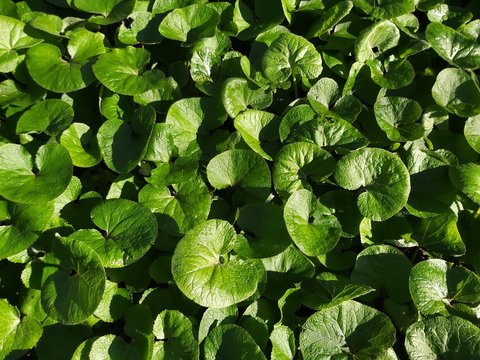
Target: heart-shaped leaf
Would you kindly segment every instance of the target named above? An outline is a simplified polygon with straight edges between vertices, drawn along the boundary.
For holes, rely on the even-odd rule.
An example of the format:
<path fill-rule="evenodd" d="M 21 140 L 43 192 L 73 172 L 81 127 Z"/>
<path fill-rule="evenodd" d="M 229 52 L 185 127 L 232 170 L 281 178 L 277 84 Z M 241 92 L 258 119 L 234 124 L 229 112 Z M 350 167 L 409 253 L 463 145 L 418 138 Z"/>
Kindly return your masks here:
<path fill-rule="evenodd" d="M 223 220 L 208 220 L 189 231 L 176 246 L 172 259 L 172 273 L 175 281 L 182 292 L 190 299 L 203 306 L 216 308 L 229 306 L 240 302 L 252 296 L 256 291 L 258 285 L 265 275 L 265 271 L 261 262 L 255 259 L 244 260 L 231 253 L 236 242 L 236 234 L 232 225 Z"/>
<path fill-rule="evenodd" d="M 44 145 L 39 148 L 34 158 L 23 146 L 14 144 L 7 144 L 0 147 L 0 194 L 7 199 L 19 203 L 44 203 L 54 199 L 62 193 L 67 187 L 72 176 L 73 169 L 70 157 L 66 149 L 60 145 L 52 142 Z"/>

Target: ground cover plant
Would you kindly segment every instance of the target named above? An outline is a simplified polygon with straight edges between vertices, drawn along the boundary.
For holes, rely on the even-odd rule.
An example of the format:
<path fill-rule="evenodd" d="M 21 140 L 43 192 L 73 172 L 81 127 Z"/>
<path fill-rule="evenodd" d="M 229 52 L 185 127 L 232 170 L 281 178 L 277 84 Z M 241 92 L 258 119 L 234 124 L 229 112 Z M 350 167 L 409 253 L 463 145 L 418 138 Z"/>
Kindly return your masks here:
<path fill-rule="evenodd" d="M 480 8 L 477 1 L 405 0 L 214 0 L 32 0 L 22 1 L 0 0 L 0 359 L 274 359 L 480 359 L 480 80 Z"/>

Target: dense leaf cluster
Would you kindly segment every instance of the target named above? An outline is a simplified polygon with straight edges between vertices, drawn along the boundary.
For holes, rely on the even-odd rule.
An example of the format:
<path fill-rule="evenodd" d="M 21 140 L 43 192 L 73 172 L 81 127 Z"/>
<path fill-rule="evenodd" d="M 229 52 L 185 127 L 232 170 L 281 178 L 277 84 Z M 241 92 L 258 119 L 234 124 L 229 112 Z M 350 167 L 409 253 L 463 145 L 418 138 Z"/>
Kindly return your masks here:
<path fill-rule="evenodd" d="M 307 359 L 480 359 L 480 82 L 480 8 L 477 1 L 444 0 L 241 0 L 219 1 L 197 0 L 0 0 L 0 358 L 54 359 Z"/>

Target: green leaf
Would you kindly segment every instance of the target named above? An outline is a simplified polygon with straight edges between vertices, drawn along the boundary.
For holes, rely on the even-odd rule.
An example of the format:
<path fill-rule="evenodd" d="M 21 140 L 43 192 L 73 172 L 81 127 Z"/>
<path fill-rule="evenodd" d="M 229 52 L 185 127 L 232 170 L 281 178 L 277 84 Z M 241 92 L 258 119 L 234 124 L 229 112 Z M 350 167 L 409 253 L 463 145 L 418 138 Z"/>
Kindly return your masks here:
<path fill-rule="evenodd" d="M 272 344 L 271 360 L 290 360 L 294 358 L 296 351 L 295 341 L 295 337 L 293 332 L 288 326 L 280 325 L 273 330 L 270 335 L 270 340 Z"/>
<path fill-rule="evenodd" d="M 310 105 L 305 104 L 301 104 L 292 107 L 286 112 L 281 121 L 279 128 L 280 140 L 283 142 L 288 138 L 290 134 L 302 124 L 309 121 L 314 119 L 317 115 Z"/>
<path fill-rule="evenodd" d="M 234 324 L 229 324 L 225 325 L 221 325 L 213 329 L 204 341 L 203 351 L 204 351 L 205 360 L 223 359 L 242 360 L 266 360 L 266 358 L 258 346 L 246 330 Z M 237 351 L 237 349 L 241 349 L 241 351 Z"/>
<path fill-rule="evenodd" d="M 202 84 L 205 82 L 215 82 L 217 74 L 225 52 L 231 48 L 231 42 L 229 37 L 223 33 L 216 33 L 214 36 L 201 39 L 193 46 L 191 59 L 190 60 L 190 77 L 197 83 Z"/>
<path fill-rule="evenodd" d="M 265 52 L 261 60 L 262 68 L 262 72 L 266 79 L 276 87 L 282 85 L 292 77 L 295 79 L 298 77 L 308 79 L 315 79 L 322 73 L 322 58 L 313 45 L 313 44 L 302 37 L 291 33 L 282 33 L 272 43 Z"/>
<path fill-rule="evenodd" d="M 266 93 L 263 89 L 259 89 L 248 81 L 242 78 L 227 78 L 222 85 L 221 94 L 222 102 L 228 114 L 231 118 L 235 118 L 237 115 L 251 107 L 255 109 L 262 109 L 271 105 L 274 96 L 270 92 Z"/>
<path fill-rule="evenodd" d="M 302 301 L 304 305 L 314 309 L 319 310 L 337 305 L 345 301 L 351 300 L 370 293 L 375 290 L 368 286 L 353 283 L 342 276 L 327 272 L 323 272 L 310 280 L 306 280 L 302 283 L 303 299 Z"/>
<path fill-rule="evenodd" d="M 310 88 L 307 94 L 307 98 L 310 104 L 314 110 L 318 113 L 324 112 L 329 109 L 340 96 L 340 88 L 336 81 L 330 78 L 326 77 L 322 77 Z"/>
<path fill-rule="evenodd" d="M 373 297 L 385 295 L 398 303 L 408 302 L 410 298 L 408 287 L 408 280 L 412 266 L 411 262 L 401 251 L 394 247 L 389 245 L 373 245 L 368 247 L 359 253 L 353 269 L 351 273 L 351 278 L 352 282 L 369 286 L 377 290 Z"/>
<path fill-rule="evenodd" d="M 316 145 L 304 142 L 297 142 L 285 145 L 278 153 L 275 159 L 273 167 L 273 180 L 276 191 L 281 195 L 286 197 L 296 190 L 301 189 L 313 190 L 310 182 L 317 183 L 323 181 L 332 173 L 335 167 L 335 160 L 328 152 Z"/>
<path fill-rule="evenodd" d="M 283 220 L 283 212 L 281 207 L 268 203 L 266 204 L 248 204 L 239 209 L 237 219 L 237 225 L 242 230 L 241 234 L 238 238 L 235 250 L 239 255 L 249 258 L 265 258 L 277 255 L 286 250 L 291 243 L 291 240 Z"/>
<path fill-rule="evenodd" d="M 450 256 L 459 256 L 464 254 L 466 250 L 465 245 L 459 232 L 457 226 L 457 215 L 451 210 L 449 209 L 438 216 L 421 219 L 415 228 L 412 237 L 420 246 L 432 251 L 437 251 L 442 254 Z"/>
<path fill-rule="evenodd" d="M 394 23 L 388 20 L 376 22 L 361 32 L 356 41 L 355 46 L 355 57 L 357 62 L 365 62 L 368 60 L 372 60 L 376 58 L 397 45 L 400 38 L 400 31 Z"/>
<path fill-rule="evenodd" d="M 25 25 L 24 23 L 12 17 L 6 16 L 2 14 L 0 17 L 0 27 L 2 31 L 0 33 L 0 50 L 4 50 L 7 51 L 25 49 L 33 46 L 43 41 L 42 40 L 30 36 L 24 31 Z"/>
<path fill-rule="evenodd" d="M 423 320 L 415 323 L 408 328 L 406 335 L 405 346 L 411 359 L 421 359 L 434 358 L 442 360 L 476 358 L 480 352 L 480 329 L 476 326 L 466 320 L 456 317 L 443 317 L 439 316 Z"/>
<path fill-rule="evenodd" d="M 20 50 L 31 47 L 43 41 L 30 36 L 24 31 L 25 25 L 24 23 L 12 17 L 8 17 L 3 14 L 0 17 L 0 71 L 6 73 L 15 71 L 16 67 L 24 60 L 24 55 L 19 55 L 17 50 Z"/>
<path fill-rule="evenodd" d="M 74 112 L 72 106 L 62 100 L 56 99 L 47 99 L 36 104 L 26 111 L 22 115 L 17 123 L 16 130 L 17 134 L 33 132 L 44 132 L 49 135 L 54 136 L 59 134 L 63 131 L 68 128 L 74 117 Z"/>
<path fill-rule="evenodd" d="M 122 174 L 132 171 L 144 157 L 146 153 L 148 144 L 151 136 L 156 119 L 156 114 L 153 108 L 148 106 L 139 108 L 124 120 L 108 120 L 104 122 L 98 131 L 97 137 L 101 153 L 107 166 L 112 170 Z"/>
<path fill-rule="evenodd" d="M 94 313 L 94 316 L 98 318 L 104 322 L 112 323 L 122 318 L 129 307 L 130 308 L 132 306 L 132 302 L 130 298 L 130 294 L 127 289 L 121 288 L 114 282 L 112 282 L 107 279 L 104 293 L 101 301 Z"/>
<path fill-rule="evenodd" d="M 236 234 L 232 225 L 222 220 L 208 220 L 189 231 L 176 246 L 172 259 L 172 274 L 177 285 L 186 296 L 202 306 L 219 308 L 235 304 L 247 299 L 255 293 L 258 285 L 265 275 L 264 267 L 259 260 L 252 259 L 244 260 L 231 253 L 236 242 Z"/>
<path fill-rule="evenodd" d="M 425 34 L 427 40 L 440 57 L 441 57 L 451 65 L 459 67 L 466 70 L 477 70 L 480 66 L 480 45 L 473 39 L 464 35 L 445 25 L 438 22 L 432 22 L 426 27 Z"/>
<path fill-rule="evenodd" d="M 455 199 L 457 192 L 449 178 L 448 152 L 441 150 L 431 151 L 420 149 L 412 149 L 408 154 L 405 162 L 410 173 L 411 185 L 411 190 L 406 208 L 412 214 L 418 217 L 429 217 L 439 215 L 448 209 Z"/>
<path fill-rule="evenodd" d="M 410 62 L 406 59 L 396 59 L 390 56 L 388 59 L 383 61 L 376 59 L 367 60 L 366 63 L 369 66 L 372 80 L 378 85 L 386 89 L 398 89 L 411 84 L 415 77 L 415 71 Z"/>
<path fill-rule="evenodd" d="M 410 179 L 407 169 L 399 157 L 385 150 L 377 148 L 367 148 L 354 151 L 340 159 L 337 163 L 337 167 L 334 174 L 337 182 L 341 187 L 350 190 L 355 190 L 360 189 L 361 192 L 357 199 L 357 205 L 363 216 L 375 221 L 383 221 L 391 217 L 401 210 L 406 204 L 410 190 Z"/>
<path fill-rule="evenodd" d="M 42 326 L 37 320 L 30 316 L 23 316 L 16 307 L 10 305 L 6 299 L 0 299 L 0 312 L 2 316 L 0 320 L 0 356 L 7 359 L 7 355 L 16 350 L 28 350 L 35 346 L 41 336 L 43 331 Z"/>
<path fill-rule="evenodd" d="M 465 137 L 469 145 L 478 153 L 480 153 L 480 116 L 475 116 L 467 119 L 465 123 L 464 132 Z"/>
<path fill-rule="evenodd" d="M 390 140 L 399 142 L 412 141 L 421 138 L 424 133 L 424 126 L 415 122 L 420 119 L 422 113 L 422 109 L 419 103 L 414 100 L 402 97 L 382 97 L 375 103 L 374 108 L 375 116 L 378 124 L 382 130 L 386 132 L 387 136 Z"/>
<path fill-rule="evenodd" d="M 91 128 L 87 125 L 83 123 L 73 123 L 61 134 L 60 141 L 61 145 L 66 148 L 72 160 L 73 166 L 86 168 L 95 166 L 101 161 L 102 157 L 97 139 L 94 135 Z"/>
<path fill-rule="evenodd" d="M 235 128 L 238 130 L 244 140 L 250 147 L 253 150 L 267 160 L 271 160 L 278 150 L 279 145 L 276 141 L 278 138 L 278 129 L 280 118 L 273 114 L 265 111 L 257 110 L 247 110 L 235 118 L 234 123 Z"/>
<path fill-rule="evenodd" d="M 207 166 L 207 176 L 210 183 L 215 189 L 225 189 L 231 187 L 235 187 L 244 200 L 250 199 L 254 201 L 262 201 L 266 199 L 270 193 L 271 182 L 270 171 L 266 162 L 261 156 L 250 150 L 236 149 L 223 152 L 212 159 Z"/>
<path fill-rule="evenodd" d="M 415 4 L 414 0 L 386 0 L 377 3 L 375 0 L 353 0 L 354 5 L 362 10 L 367 14 L 371 15 L 376 18 L 384 19 L 393 18 L 397 17 L 401 15 L 410 13 L 415 10 Z"/>
<path fill-rule="evenodd" d="M 36 153 L 34 159 L 24 146 L 13 144 L 7 144 L 0 147 L 0 195 L 9 200 L 19 203 L 44 203 L 54 199 L 62 193 L 67 187 L 72 176 L 73 169 L 71 160 L 67 150 L 60 145 L 52 142 L 41 146 Z"/>
<path fill-rule="evenodd" d="M 299 248 L 304 253 L 308 256 L 317 256 L 326 253 L 334 248 L 340 238 L 341 232 L 341 225 L 337 219 L 328 208 L 321 204 L 319 200 L 308 190 L 303 189 L 294 191 L 288 199 L 284 209 L 284 218 L 287 229 L 293 241 Z"/>
<path fill-rule="evenodd" d="M 99 257 L 89 246 L 79 241 L 71 240 L 64 238 L 54 239 L 52 249 L 55 255 L 60 261 L 58 270 L 48 277 L 42 287 L 42 295 L 41 299 L 43 307 L 49 316 L 61 323 L 71 325 L 81 323 L 91 316 L 98 306 L 102 298 L 106 281 L 105 272 Z"/>
<path fill-rule="evenodd" d="M 209 308 L 203 313 L 202 318 L 199 325 L 198 336 L 198 342 L 202 343 L 209 333 L 216 327 L 223 324 L 233 324 L 236 320 L 238 313 L 237 306 L 233 305 L 228 307 L 222 308 Z"/>
<path fill-rule="evenodd" d="M 198 358 L 198 343 L 196 339 L 192 323 L 187 317 L 177 310 L 165 310 L 156 317 L 153 327 L 153 333 L 159 341 L 154 344 L 154 359 L 190 359 L 194 360 Z"/>
<path fill-rule="evenodd" d="M 320 19 L 315 21 L 310 27 L 307 33 L 306 38 L 311 38 L 323 35 L 333 28 L 345 17 L 349 14 L 353 7 L 353 1 L 337 1 L 333 6 L 326 10 Z"/>
<path fill-rule="evenodd" d="M 102 230 L 101 234 L 96 231 L 88 230 L 82 230 L 70 236 L 85 243 L 96 251 L 102 262 L 103 266 L 108 267 L 122 267 L 132 263 L 138 260 L 147 253 L 157 236 L 157 223 L 155 218 L 148 208 L 141 204 L 125 199 L 111 199 L 103 202 L 98 205 L 92 210 L 91 215 L 92 220 L 95 225 Z"/>
<path fill-rule="evenodd" d="M 300 349 L 304 358 L 309 359 L 346 358 L 381 358 L 386 356 L 386 352 L 395 342 L 395 329 L 389 318 L 378 310 L 351 300 L 349 300 L 315 313 L 309 317 L 303 326 L 300 336 Z"/>
<path fill-rule="evenodd" d="M 209 190 L 203 181 L 198 177 L 192 177 L 186 181 L 166 187 L 151 185 L 147 185 L 143 187 L 138 196 L 139 202 L 149 208 L 156 216 L 160 230 L 174 236 L 178 236 L 184 234 L 195 226 L 203 222 L 207 219 L 210 210 L 211 198 Z"/>
<path fill-rule="evenodd" d="M 480 165 L 473 163 L 467 163 L 450 167 L 449 174 L 452 182 L 458 190 L 462 191 L 467 197 L 476 203 L 480 205 Z"/>
<path fill-rule="evenodd" d="M 161 0 L 155 0 L 152 9 L 152 13 L 157 14 L 165 13 L 173 10 L 177 8 L 182 8 L 188 5 L 195 4 L 204 4 L 208 2 L 208 0 L 171 0 L 167 1 Z"/>
<path fill-rule="evenodd" d="M 408 247 L 413 247 L 418 245 L 411 237 L 413 230 L 406 217 L 398 215 L 382 222 L 376 222 L 364 217 L 359 226 L 361 243 L 365 246 L 388 244 L 403 248 Z"/>
<path fill-rule="evenodd" d="M 474 305 L 480 301 L 480 278 L 473 272 L 461 266 L 457 266 L 440 259 L 430 259 L 416 264 L 411 271 L 409 282 L 410 293 L 417 308 L 424 316 L 439 314 L 447 316 L 451 313 L 455 313 L 453 306 L 457 303 L 461 303 Z"/>
<path fill-rule="evenodd" d="M 158 28 L 160 21 L 160 17 L 155 17 L 152 13 L 145 11 L 134 11 L 128 15 L 128 28 L 126 21 L 118 28 L 118 37 L 121 42 L 127 45 L 134 45 L 138 43 L 145 44 L 155 44 L 161 42 L 162 37 L 158 32 Z"/>
<path fill-rule="evenodd" d="M 8 203 L 5 201 L 0 201 L 0 206 L 2 214 L 0 216 L 0 223 L 4 223 L 0 227 L 0 258 L 6 258 L 16 254 L 32 246 L 39 237 L 39 235 L 47 226 L 53 214 L 53 203 L 33 204 L 20 204 Z"/>
<path fill-rule="evenodd" d="M 96 77 L 105 87 L 114 92 L 124 95 L 139 95 L 160 85 L 165 76 L 161 71 L 157 69 L 145 70 L 144 68 L 150 61 L 150 53 L 146 50 L 142 48 L 136 48 L 128 45 L 126 48 L 116 48 L 111 51 L 100 56 L 97 61 L 93 66 L 93 71 Z"/>
<path fill-rule="evenodd" d="M 320 115 L 309 121 L 304 122 L 297 127 L 295 131 L 292 131 L 287 139 L 288 142 L 310 142 L 328 150 L 335 149 L 347 149 L 351 150 L 364 147 L 369 144 L 368 139 L 357 129 L 346 121 L 340 118 L 332 118 L 328 115 Z"/>
<path fill-rule="evenodd" d="M 436 103 L 441 106 L 446 108 L 449 112 L 457 115 L 461 117 L 469 117 L 474 116 L 480 113 L 480 91 L 474 79 L 471 78 L 467 73 L 460 69 L 454 68 L 446 68 L 438 73 L 435 83 L 432 88 L 432 95 Z"/>
<path fill-rule="evenodd" d="M 127 343 L 122 337 L 111 334 L 103 335 L 104 336 L 90 338 L 79 346 L 76 350 L 71 360 L 81 360 L 85 358 L 97 357 L 104 358 L 112 358 L 122 360 L 133 360 L 141 358 L 146 355 L 144 349 L 131 343 Z"/>
<path fill-rule="evenodd" d="M 359 234 L 359 225 L 363 218 L 356 205 L 354 194 L 346 190 L 339 189 L 337 190 L 333 190 L 321 195 L 320 201 L 323 205 L 327 206 L 337 218 L 341 224 L 342 228 L 342 236 L 349 238 L 354 237 Z"/>
<path fill-rule="evenodd" d="M 100 2 L 92 2 L 88 0 L 66 0 L 71 2 L 74 8 L 90 13 L 97 14 L 99 16 L 92 16 L 88 21 L 94 23 L 101 25 L 108 25 L 119 21 L 127 17 L 132 11 L 135 5 L 135 0 L 107 0 Z"/>
<path fill-rule="evenodd" d="M 34 81 L 39 85 L 50 91 L 58 93 L 67 93 L 83 89 L 95 81 L 95 77 L 92 70 L 92 64 L 98 55 L 102 54 L 106 51 L 103 43 L 104 35 L 100 33 L 95 33 L 85 30 L 79 30 L 73 34 L 67 46 L 68 55 L 62 55 L 62 51 L 55 45 L 45 43 L 34 46 L 27 51 L 26 58 L 26 63 L 29 73 Z"/>
<path fill-rule="evenodd" d="M 177 101 L 169 107 L 166 120 L 168 134 L 172 137 L 172 145 L 176 147 L 178 152 L 177 156 L 186 156 L 193 155 L 199 151 L 205 149 L 209 132 L 214 129 L 220 127 L 226 119 L 226 115 L 221 103 L 218 99 L 210 98 L 192 97 L 194 98 L 185 98 Z"/>
<path fill-rule="evenodd" d="M 177 8 L 170 12 L 162 21 L 159 27 L 160 34 L 165 37 L 172 40 L 182 41 L 187 46 L 192 44 L 199 39 L 214 36 L 216 27 L 220 19 L 218 13 L 211 7 L 207 5 L 197 4 L 193 4 L 181 8 Z"/>

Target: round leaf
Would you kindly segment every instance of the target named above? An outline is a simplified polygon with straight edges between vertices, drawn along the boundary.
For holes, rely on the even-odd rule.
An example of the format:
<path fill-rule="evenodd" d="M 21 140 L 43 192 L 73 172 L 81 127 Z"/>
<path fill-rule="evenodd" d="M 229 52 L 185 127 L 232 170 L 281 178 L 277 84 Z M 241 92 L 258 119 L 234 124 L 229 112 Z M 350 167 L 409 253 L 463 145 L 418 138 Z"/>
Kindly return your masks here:
<path fill-rule="evenodd" d="M 469 198 L 473 201 L 480 205 L 480 165 L 473 163 L 468 163 L 451 167 L 449 172 L 450 178 L 453 184 Z"/>
<path fill-rule="evenodd" d="M 53 203 L 35 204 L 18 204 L 8 203 L 4 201 L 0 201 L 0 208 L 5 210 L 6 216 L 0 216 L 0 223 L 4 221 L 4 225 L 0 225 L 0 258 L 5 258 L 18 253 L 32 246 L 39 236 L 39 233 L 45 229 L 49 222 L 54 210 Z"/>
<path fill-rule="evenodd" d="M 439 72 L 432 88 L 432 95 L 437 104 L 444 107 L 450 112 L 462 117 L 469 117 L 474 116 L 480 113 L 480 91 L 474 80 L 465 72 L 463 70 L 455 68 L 446 68 Z"/>
<path fill-rule="evenodd" d="M 211 199 L 209 190 L 202 180 L 198 177 L 194 177 L 186 181 L 166 187 L 151 185 L 147 185 L 139 192 L 139 202 L 145 205 L 156 215 L 159 226 L 159 229 L 173 236 L 178 236 L 185 233 L 192 228 L 206 220 L 210 211 Z"/>
<path fill-rule="evenodd" d="M 337 117 L 332 119 L 329 115 L 320 115 L 309 121 L 299 124 L 295 131 L 292 131 L 287 139 L 288 142 L 306 142 L 313 143 L 327 150 L 334 149 L 356 149 L 361 148 L 369 144 L 368 139 L 355 127 L 343 119 Z"/>
<path fill-rule="evenodd" d="M 98 306 L 102 298 L 105 287 L 106 277 L 102 264 L 98 256 L 92 248 L 81 242 L 63 238 L 54 240 L 52 249 L 56 257 L 60 260 L 59 269 L 47 278 L 42 288 L 42 295 L 41 299 L 43 307 L 49 316 L 61 323 L 70 325 L 80 323 L 84 321 L 91 316 Z"/>
<path fill-rule="evenodd" d="M 467 119 L 466 124 L 465 122 L 464 133 L 465 137 L 469 145 L 478 153 L 480 153 L 480 116 L 475 116 Z"/>
<path fill-rule="evenodd" d="M 252 259 L 244 260 L 231 254 L 236 240 L 236 234 L 232 225 L 222 220 L 210 220 L 197 226 L 188 232 L 180 241 L 175 249 L 172 259 L 172 274 L 177 285 L 186 296 L 202 306 L 219 308 L 235 304 L 247 299 L 255 293 L 258 285 L 265 275 L 264 267 L 259 260 Z"/>
<path fill-rule="evenodd" d="M 226 324 L 215 327 L 210 333 L 204 341 L 204 352 L 205 360 L 225 359 L 238 360 L 266 360 L 265 356 L 248 332 L 239 326 L 232 324 Z M 237 351 L 234 349 L 241 349 L 241 351 Z"/>
<path fill-rule="evenodd" d="M 19 203 L 44 203 L 54 199 L 61 194 L 67 187 L 73 174 L 73 166 L 69 155 L 66 149 L 60 145 L 55 143 L 48 143 L 39 148 L 34 159 L 32 157 L 25 148 L 20 145 L 12 144 L 7 144 L 0 147 L 0 195 L 9 200 Z"/>
<path fill-rule="evenodd" d="M 409 327 L 406 334 L 405 347 L 410 358 L 415 360 L 420 359 L 429 359 L 450 360 L 473 359 L 477 357 L 480 353 L 480 329 L 468 321 L 457 317 L 440 317 L 428 318 L 415 323 Z"/>
<path fill-rule="evenodd" d="M 6 299 L 0 299 L 0 312 L 2 315 L 0 319 L 0 356 L 6 359 L 8 355 L 15 350 L 28 350 L 35 346 L 42 334 L 42 325 L 37 320 L 30 316 L 25 316 L 21 315 L 17 308 L 9 304 Z"/>
<path fill-rule="evenodd" d="M 333 172 L 335 165 L 335 160 L 328 152 L 316 145 L 304 142 L 299 142 L 286 145 L 279 151 L 275 159 L 273 169 L 273 180 L 276 191 L 282 195 L 287 195 L 299 189 L 313 190 L 309 181 L 319 182 L 327 178 Z"/>
<path fill-rule="evenodd" d="M 291 76 L 295 77 L 300 76 L 301 78 L 314 79 L 318 77 L 322 71 L 322 58 L 313 45 L 303 37 L 289 33 L 282 33 L 268 48 L 265 52 L 262 58 L 262 71 L 265 78 L 275 85 L 281 85 L 288 80 Z"/>
<path fill-rule="evenodd" d="M 475 40 L 460 33 L 448 26 L 439 22 L 433 22 L 427 25 L 425 33 L 425 37 L 432 47 L 441 57 L 452 65 L 457 66 L 463 69 L 474 70 L 480 67 L 480 46 Z"/>
<path fill-rule="evenodd" d="M 152 134 L 156 119 L 156 113 L 152 107 L 140 107 L 126 119 L 130 121 L 116 120 L 108 120 L 104 122 L 98 131 L 97 138 L 104 161 L 110 169 L 122 174 L 127 173 L 134 169 L 146 154 L 149 141 Z"/>
<path fill-rule="evenodd" d="M 156 219 L 149 209 L 143 205 L 126 199 L 111 199 L 105 201 L 94 208 L 91 213 L 91 217 L 94 224 L 102 230 L 102 236 L 97 236 L 100 234 L 91 234 L 91 236 L 82 236 L 82 242 L 86 243 L 98 253 L 105 267 L 123 267 L 136 261 L 146 254 L 156 239 L 158 231 Z"/>
<path fill-rule="evenodd" d="M 230 187 L 236 187 L 244 198 L 244 200 L 251 199 L 264 200 L 269 196 L 271 183 L 270 171 L 266 162 L 261 156 L 250 150 L 235 149 L 223 152 L 212 159 L 207 166 L 207 176 L 210 183 L 215 189 L 224 189 Z"/>
<path fill-rule="evenodd" d="M 73 166 L 85 168 L 92 167 L 99 163 L 102 159 L 98 142 L 91 129 L 88 125 L 81 123 L 72 123 L 61 135 L 60 140 L 60 144 L 66 148 L 72 160 Z"/>
<path fill-rule="evenodd" d="M 257 110 L 247 110 L 235 118 L 234 125 L 250 148 L 267 160 L 272 160 L 272 156 L 274 156 L 278 149 L 278 143 L 275 141 L 278 140 L 278 128 L 280 118 L 273 114 L 268 112 Z"/>
<path fill-rule="evenodd" d="M 164 310 L 156 317 L 153 327 L 153 333 L 159 341 L 155 344 L 154 353 L 154 359 L 198 359 L 198 345 L 191 321 L 184 315 L 180 312 L 176 310 Z"/>
<path fill-rule="evenodd" d="M 257 109 L 262 109 L 270 106 L 273 100 L 273 94 L 270 92 L 266 93 L 263 89 L 259 89 L 243 78 L 229 78 L 223 82 L 221 92 L 222 102 L 226 111 L 231 118 L 234 118 L 243 111 L 250 107 Z"/>
<path fill-rule="evenodd" d="M 389 245 L 371 245 L 358 254 L 351 276 L 351 280 L 355 283 L 366 285 L 376 289 L 377 291 L 376 296 L 386 295 L 398 303 L 403 303 L 410 300 L 410 296 L 408 286 L 408 280 L 412 266 L 409 260 L 401 251 L 394 247 Z"/>
<path fill-rule="evenodd" d="M 67 0 L 72 3 L 75 8 L 89 13 L 98 14 L 97 16 L 93 16 L 88 20 L 90 22 L 102 25 L 108 25 L 119 21 L 127 17 L 132 11 L 135 5 L 135 0 L 109 0 L 98 2 L 94 2 L 87 0 Z"/>
<path fill-rule="evenodd" d="M 284 223 L 282 207 L 272 204 L 248 204 L 239 209 L 237 221 L 237 225 L 243 230 L 243 236 L 239 236 L 238 243 L 236 246 L 235 251 L 242 256 L 250 258 L 262 258 L 269 257 L 280 254 L 291 244 L 291 240 Z"/>
<path fill-rule="evenodd" d="M 423 136 L 424 130 L 423 125 L 414 123 L 420 118 L 422 111 L 422 107 L 415 101 L 407 98 L 399 97 L 381 97 L 374 105 L 375 116 L 378 124 L 382 130 L 386 132 L 388 138 L 393 141 L 402 142 L 415 140 Z"/>
<path fill-rule="evenodd" d="M 160 71 L 155 69 L 144 71 L 144 67 L 150 62 L 150 53 L 146 50 L 142 48 L 136 48 L 128 45 L 126 48 L 116 48 L 109 52 L 100 56 L 96 63 L 93 66 L 93 71 L 96 77 L 105 87 L 114 92 L 124 95 L 138 95 L 152 89 L 164 79 L 164 74 Z"/>
<path fill-rule="evenodd" d="M 443 260 L 439 259 L 430 259 L 421 262 L 414 266 L 410 275 L 409 286 L 412 297 L 416 306 L 421 313 L 426 316 L 435 314 L 439 314 L 448 316 L 449 312 L 453 310 L 452 306 L 456 303 L 461 303 L 474 304 L 480 301 L 480 278 L 473 272 L 465 268 L 459 266 L 455 267 Z"/>
<path fill-rule="evenodd" d="M 284 209 L 284 218 L 287 229 L 294 242 L 299 248 L 304 253 L 308 256 L 317 256 L 326 253 L 334 248 L 340 237 L 342 229 L 339 222 L 329 209 L 320 203 L 320 201 L 309 191 L 304 189 L 302 190 L 297 190 L 289 197 Z"/>
<path fill-rule="evenodd" d="M 395 329 L 389 318 L 384 314 L 375 309 L 351 300 L 349 300 L 320 311 L 309 317 L 303 326 L 300 336 L 300 349 L 305 359 L 354 358 L 362 358 L 369 359 L 385 357 L 387 351 L 395 342 Z"/>
<path fill-rule="evenodd" d="M 168 13 L 161 23 L 159 27 L 160 34 L 169 39 L 181 41 L 187 44 L 191 44 L 199 39 L 213 36 L 215 33 L 216 26 L 220 19 L 218 14 L 212 7 L 205 5 L 193 4 L 182 8 L 178 8 Z"/>
<path fill-rule="evenodd" d="M 66 129 L 72 121 L 74 116 L 74 112 L 72 106 L 62 100 L 56 99 L 47 99 L 36 104 L 26 111 L 18 120 L 16 130 L 17 134 L 32 132 L 44 132 L 49 135 L 53 136 L 57 135 Z"/>
<path fill-rule="evenodd" d="M 362 31 L 357 39 L 355 46 L 355 57 L 358 62 L 363 62 L 374 59 L 379 55 L 394 47 L 398 44 L 400 37 L 400 31 L 394 23 L 388 20 L 376 22 L 369 27 Z"/>
<path fill-rule="evenodd" d="M 92 71 L 92 63 L 96 56 L 105 52 L 103 41 L 104 35 L 100 33 L 93 33 L 86 30 L 82 30 L 74 33 L 67 46 L 68 52 L 71 57 L 69 61 L 64 60 L 61 50 L 54 45 L 45 43 L 30 48 L 26 55 L 26 64 L 29 72 L 34 81 L 46 89 L 58 93 L 68 93 L 82 89 L 94 82 L 95 77 Z"/>
<path fill-rule="evenodd" d="M 355 190 L 359 189 L 362 191 L 357 200 L 357 205 L 363 216 L 375 221 L 383 221 L 391 217 L 401 210 L 406 204 L 410 190 L 410 181 L 409 174 L 407 169 L 399 157 L 385 150 L 377 148 L 367 148 L 354 151 L 340 159 L 337 163 L 337 167 L 335 173 L 335 178 L 338 184 L 343 188 L 350 190 Z"/>

